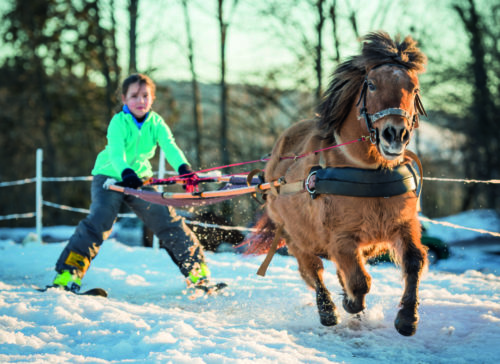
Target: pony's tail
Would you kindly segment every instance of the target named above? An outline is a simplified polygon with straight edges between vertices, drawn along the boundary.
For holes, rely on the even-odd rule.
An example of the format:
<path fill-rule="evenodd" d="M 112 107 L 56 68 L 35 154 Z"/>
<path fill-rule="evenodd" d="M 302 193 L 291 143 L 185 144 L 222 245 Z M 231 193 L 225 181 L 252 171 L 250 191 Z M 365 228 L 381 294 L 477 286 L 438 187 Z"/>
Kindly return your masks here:
<path fill-rule="evenodd" d="M 260 218 L 255 225 L 255 231 L 250 234 L 240 245 L 241 246 L 247 245 L 244 255 L 255 255 L 264 254 L 268 252 L 273 242 L 277 228 L 276 224 L 270 218 L 266 212 Z M 278 248 L 285 246 L 285 241 L 282 237 L 279 243 Z"/>

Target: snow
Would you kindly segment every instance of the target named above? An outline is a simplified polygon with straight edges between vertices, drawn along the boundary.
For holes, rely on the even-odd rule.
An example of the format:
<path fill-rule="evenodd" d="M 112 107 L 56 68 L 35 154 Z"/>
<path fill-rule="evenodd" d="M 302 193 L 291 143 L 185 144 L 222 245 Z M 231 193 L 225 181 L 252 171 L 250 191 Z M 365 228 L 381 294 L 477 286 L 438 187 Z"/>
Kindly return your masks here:
<path fill-rule="evenodd" d="M 183 277 L 164 251 L 125 244 L 114 238 L 105 242 L 85 278 L 83 288 L 102 287 L 108 291 L 109 298 L 81 296 L 54 290 L 42 294 L 33 288 L 50 283 L 54 276 L 53 266 L 66 242 L 39 244 L 23 229 L 1 229 L 0 252 L 0 363 L 9 363 L 333 363 L 498 363 L 500 335 L 500 259 L 498 243 L 474 245 L 456 240 L 456 233 L 469 240 L 479 238 L 479 234 L 433 225 L 428 231 L 450 243 L 452 256 L 429 268 L 420 283 L 420 324 L 415 336 L 405 338 L 396 332 L 393 323 L 402 291 L 401 270 L 389 263 L 366 267 L 373 279 L 371 291 L 367 297 L 367 308 L 360 317 L 349 315 L 342 308 L 341 290 L 332 264 L 325 262 L 325 280 L 339 309 L 342 322 L 334 327 L 323 327 L 319 322 L 313 291 L 307 288 L 297 272 L 297 263 L 293 257 L 275 255 L 265 278 L 255 274 L 264 257 L 247 257 L 232 253 L 206 253 L 214 278 L 230 285 L 224 294 L 192 300 L 185 293 Z M 470 227 L 498 231 L 498 220 L 489 211 L 476 211 L 450 217 L 444 220 Z M 52 227 L 54 236 L 71 234 L 72 227 Z"/>

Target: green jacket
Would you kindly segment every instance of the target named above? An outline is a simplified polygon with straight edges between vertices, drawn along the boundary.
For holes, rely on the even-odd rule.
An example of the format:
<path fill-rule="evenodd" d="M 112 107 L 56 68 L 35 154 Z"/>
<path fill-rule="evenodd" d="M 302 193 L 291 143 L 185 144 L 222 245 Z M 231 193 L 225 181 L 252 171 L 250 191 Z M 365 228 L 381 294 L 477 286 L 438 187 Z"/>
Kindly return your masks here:
<path fill-rule="evenodd" d="M 177 171 L 181 164 L 189 164 L 184 154 L 176 144 L 172 132 L 160 115 L 153 111 L 150 111 L 140 130 L 133 119 L 131 114 L 128 114 L 121 111 L 114 116 L 109 125 L 107 133 L 107 144 L 104 150 L 99 153 L 96 159 L 95 165 L 91 173 L 94 175 L 102 174 L 116 179 L 121 182 L 121 173 L 126 168 L 132 168 L 140 178 L 148 178 L 153 176 L 152 168 L 149 161 L 155 154 L 157 144 L 161 147 L 169 164 Z"/>

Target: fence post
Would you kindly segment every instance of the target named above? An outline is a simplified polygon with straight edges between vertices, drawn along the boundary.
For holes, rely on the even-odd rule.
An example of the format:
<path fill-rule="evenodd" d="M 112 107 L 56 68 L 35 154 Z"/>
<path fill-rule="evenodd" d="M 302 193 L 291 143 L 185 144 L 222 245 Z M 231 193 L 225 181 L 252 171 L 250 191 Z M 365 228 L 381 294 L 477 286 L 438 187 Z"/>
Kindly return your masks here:
<path fill-rule="evenodd" d="M 43 202 L 42 193 L 42 171 L 43 153 L 43 149 L 38 148 L 36 154 L 36 229 L 37 241 L 42 244 L 42 206 Z"/>
<path fill-rule="evenodd" d="M 163 179 L 165 175 L 165 156 L 163 151 L 160 147 L 159 159 L 158 176 L 159 179 Z M 153 235 L 153 242 L 152 247 L 155 249 L 159 249 L 159 238 L 155 235 Z M 163 190 L 161 186 L 159 187 L 160 191 L 164 191 Z"/>

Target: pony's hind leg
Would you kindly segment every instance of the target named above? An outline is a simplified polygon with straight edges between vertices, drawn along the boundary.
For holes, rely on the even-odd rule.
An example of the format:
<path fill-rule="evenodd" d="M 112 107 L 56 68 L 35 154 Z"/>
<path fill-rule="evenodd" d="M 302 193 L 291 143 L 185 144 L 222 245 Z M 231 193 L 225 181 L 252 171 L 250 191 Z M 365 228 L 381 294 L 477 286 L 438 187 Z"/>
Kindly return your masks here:
<path fill-rule="evenodd" d="M 317 256 L 306 253 L 302 251 L 294 251 L 291 248 L 290 251 L 297 259 L 299 267 L 299 271 L 302 277 L 307 284 L 316 291 L 316 301 L 321 324 L 325 326 L 335 326 L 339 321 L 339 317 L 334 302 L 332 301 L 330 293 L 324 284 L 323 277 L 323 264 L 320 258 Z"/>
<path fill-rule="evenodd" d="M 421 243 L 415 244 L 411 242 L 403 245 L 401 255 L 401 261 L 405 283 L 405 287 L 401 302 L 401 307 L 395 320 L 395 327 L 400 334 L 406 336 L 413 336 L 416 332 L 419 319 L 418 310 L 418 287 L 421 274 L 425 265 L 426 257 L 427 254 Z"/>

